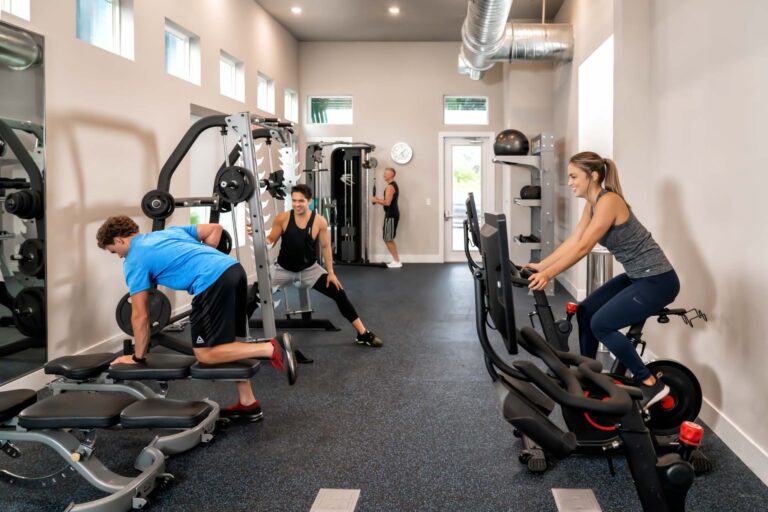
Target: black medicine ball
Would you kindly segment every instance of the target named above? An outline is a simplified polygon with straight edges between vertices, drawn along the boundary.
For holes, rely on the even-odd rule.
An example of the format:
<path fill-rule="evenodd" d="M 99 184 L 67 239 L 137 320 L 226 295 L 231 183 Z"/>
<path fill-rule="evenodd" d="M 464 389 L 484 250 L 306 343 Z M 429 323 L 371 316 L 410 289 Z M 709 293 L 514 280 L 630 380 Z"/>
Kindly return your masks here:
<path fill-rule="evenodd" d="M 513 155 L 527 155 L 529 151 L 529 142 L 527 138 L 522 132 L 512 129 L 501 131 L 496 137 L 494 145 L 494 152 L 496 156 Z"/>

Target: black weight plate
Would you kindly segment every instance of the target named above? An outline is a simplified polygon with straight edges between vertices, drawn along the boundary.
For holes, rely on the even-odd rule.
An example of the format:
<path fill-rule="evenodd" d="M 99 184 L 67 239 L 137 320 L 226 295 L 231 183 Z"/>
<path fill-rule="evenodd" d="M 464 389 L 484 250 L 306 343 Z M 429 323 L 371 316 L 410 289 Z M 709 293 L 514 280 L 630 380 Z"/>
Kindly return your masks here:
<path fill-rule="evenodd" d="M 149 289 L 149 298 L 150 332 L 151 336 L 158 333 L 168 324 L 171 314 L 171 305 L 169 300 L 164 293 L 156 289 Z M 132 308 L 130 300 L 130 294 L 125 294 L 120 300 L 116 309 L 116 320 L 121 330 L 130 336 L 134 336 L 131 321 Z"/>
<path fill-rule="evenodd" d="M 13 317 L 15 325 L 19 332 L 27 336 L 38 339 L 44 339 L 46 334 L 47 317 L 46 312 L 46 300 L 44 288 L 40 287 L 31 287 L 21 290 L 14 300 Z"/>
<path fill-rule="evenodd" d="M 20 250 L 20 255 L 22 258 L 19 262 L 19 270 L 24 274 L 28 276 L 40 278 L 44 277 L 45 266 L 44 255 L 44 241 L 37 239 L 29 239 L 22 243 Z"/>
<path fill-rule="evenodd" d="M 220 241 L 216 249 L 225 254 L 230 254 L 232 249 L 232 238 L 228 232 L 223 228 L 221 236 Z"/>
<path fill-rule="evenodd" d="M 216 177 L 216 185 L 219 195 L 225 200 L 233 205 L 249 200 L 255 191 L 255 181 L 252 174 L 245 168 L 238 166 L 230 166 L 220 171 Z"/>
<path fill-rule="evenodd" d="M 146 216 L 155 220 L 161 220 L 170 217 L 175 209 L 174 198 L 170 193 L 158 189 L 150 191 L 144 195 L 141 203 L 142 211 Z"/>

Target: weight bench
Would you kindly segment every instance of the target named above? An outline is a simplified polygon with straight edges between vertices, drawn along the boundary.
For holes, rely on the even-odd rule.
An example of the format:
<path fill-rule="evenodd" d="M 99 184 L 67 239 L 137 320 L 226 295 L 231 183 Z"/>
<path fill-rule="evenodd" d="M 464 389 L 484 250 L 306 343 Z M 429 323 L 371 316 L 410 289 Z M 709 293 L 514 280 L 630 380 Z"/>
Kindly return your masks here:
<path fill-rule="evenodd" d="M 137 477 L 127 477 L 114 473 L 93 455 L 96 438 L 96 429 L 109 428 L 136 429 L 192 429 L 204 422 L 214 411 L 218 416 L 218 407 L 213 407 L 211 402 L 192 402 L 152 398 L 142 400 L 125 394 L 72 392 L 58 394 L 38 402 L 35 391 L 26 389 L 0 392 L 0 450 L 14 459 L 22 454 L 12 442 L 34 442 L 50 447 L 67 462 L 64 467 L 49 475 L 38 477 L 25 477 L 0 469 L 0 480 L 10 484 L 33 488 L 47 488 L 66 478 L 71 473 L 77 472 L 92 485 L 110 495 L 93 501 L 70 505 L 66 512 L 121 512 L 146 505 L 148 495 L 158 486 L 169 482 L 173 477 L 165 472 L 165 453 L 155 440 L 141 451 L 135 461 L 135 468 L 141 472 Z M 85 432 L 85 439 L 81 441 L 68 431 L 79 430 Z"/>
<path fill-rule="evenodd" d="M 116 357 L 113 353 L 95 353 L 60 357 L 47 363 L 44 368 L 45 373 L 60 376 L 47 385 L 55 393 L 72 390 L 118 392 L 129 394 L 139 399 L 166 397 L 169 381 L 191 379 L 217 381 L 239 381 L 251 379 L 260 369 L 260 362 L 254 358 L 229 363 L 211 364 L 198 363 L 195 357 L 176 354 L 164 354 L 150 353 L 146 354 L 146 362 L 139 364 L 121 364 L 109 366 Z M 141 381 L 156 381 L 160 386 L 159 392 L 152 389 Z"/>

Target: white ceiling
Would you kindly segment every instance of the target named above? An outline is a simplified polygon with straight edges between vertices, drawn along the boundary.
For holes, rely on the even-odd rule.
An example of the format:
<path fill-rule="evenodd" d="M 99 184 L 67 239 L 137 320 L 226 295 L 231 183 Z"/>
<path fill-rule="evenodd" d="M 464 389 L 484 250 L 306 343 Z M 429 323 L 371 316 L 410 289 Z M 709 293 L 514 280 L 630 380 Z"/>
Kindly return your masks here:
<path fill-rule="evenodd" d="M 460 41 L 462 24 L 467 12 L 468 0 L 254 0 L 293 34 L 299 41 Z M 514 0 L 510 16 L 511 20 L 541 22 L 542 0 Z M 560 9 L 564 0 L 546 0 L 546 20 L 551 21 Z M 397 17 L 388 13 L 389 6 L 398 6 L 401 12 Z M 291 8 L 295 6 L 301 7 L 303 11 L 300 15 L 291 14 Z"/>

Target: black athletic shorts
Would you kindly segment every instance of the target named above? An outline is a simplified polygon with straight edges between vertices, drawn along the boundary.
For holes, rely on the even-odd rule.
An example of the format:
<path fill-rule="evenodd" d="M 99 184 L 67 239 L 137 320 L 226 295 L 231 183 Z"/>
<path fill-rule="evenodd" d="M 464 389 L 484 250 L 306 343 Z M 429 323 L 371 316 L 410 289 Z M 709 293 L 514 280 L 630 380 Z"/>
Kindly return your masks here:
<path fill-rule="evenodd" d="M 193 348 L 203 348 L 236 341 L 236 336 L 246 336 L 247 306 L 247 276 L 242 266 L 238 263 L 230 267 L 208 288 L 193 298 L 190 319 L 192 344 Z"/>
<path fill-rule="evenodd" d="M 395 217 L 385 217 L 384 221 L 383 230 L 383 238 L 385 242 L 395 241 L 394 240 L 396 236 L 397 228 L 399 221 L 399 216 Z"/>

